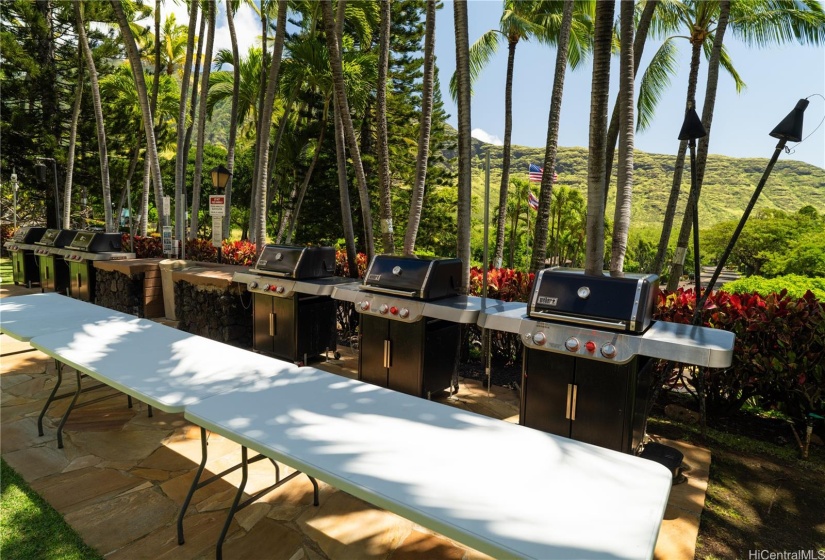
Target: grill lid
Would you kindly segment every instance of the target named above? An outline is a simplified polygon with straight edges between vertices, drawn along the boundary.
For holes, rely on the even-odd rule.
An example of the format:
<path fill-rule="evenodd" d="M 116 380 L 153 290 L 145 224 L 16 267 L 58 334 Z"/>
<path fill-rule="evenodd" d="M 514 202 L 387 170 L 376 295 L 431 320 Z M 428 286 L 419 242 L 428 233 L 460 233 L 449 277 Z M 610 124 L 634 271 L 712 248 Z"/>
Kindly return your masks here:
<path fill-rule="evenodd" d="M 637 333 L 642 332 L 650 325 L 658 289 L 659 277 L 652 274 L 635 274 L 627 273 L 620 277 L 613 277 L 606 273 L 600 276 L 585 275 L 580 269 L 551 268 L 538 271 L 529 302 L 528 314 L 531 318 L 566 322 Z"/>
<path fill-rule="evenodd" d="M 392 255 L 375 255 L 364 279 L 363 289 L 396 295 L 430 300 L 457 295 L 459 290 L 462 263 L 458 258 L 440 258 L 408 257 Z"/>
<path fill-rule="evenodd" d="M 75 230 L 70 230 L 48 229 L 43 235 L 40 240 L 34 243 L 40 245 L 61 248 L 70 244 L 78 232 Z"/>
<path fill-rule="evenodd" d="M 331 247 L 308 247 L 281 245 L 266 245 L 263 250 L 253 270 L 261 274 L 297 279 L 318 278 L 333 276 L 335 269 L 335 249 Z"/>
<path fill-rule="evenodd" d="M 94 253 L 111 252 L 117 252 L 121 250 L 122 237 L 120 233 L 104 233 L 84 231 L 78 231 L 71 242 L 65 248 L 72 249 L 81 251 Z"/>
<path fill-rule="evenodd" d="M 28 244 L 32 244 L 39 240 L 48 229 L 44 227 L 20 227 L 14 234 L 11 239 L 13 242 Z"/>

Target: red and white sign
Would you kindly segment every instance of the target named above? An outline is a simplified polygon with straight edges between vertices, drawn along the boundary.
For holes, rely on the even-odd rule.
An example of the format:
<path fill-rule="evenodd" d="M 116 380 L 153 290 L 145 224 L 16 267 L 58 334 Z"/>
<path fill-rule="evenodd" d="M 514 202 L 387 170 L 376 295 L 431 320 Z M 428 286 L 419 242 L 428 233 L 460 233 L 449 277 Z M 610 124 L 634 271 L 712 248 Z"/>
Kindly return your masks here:
<path fill-rule="evenodd" d="M 225 215 L 225 195 L 209 195 L 210 215 L 213 216 L 221 216 L 221 217 Z"/>

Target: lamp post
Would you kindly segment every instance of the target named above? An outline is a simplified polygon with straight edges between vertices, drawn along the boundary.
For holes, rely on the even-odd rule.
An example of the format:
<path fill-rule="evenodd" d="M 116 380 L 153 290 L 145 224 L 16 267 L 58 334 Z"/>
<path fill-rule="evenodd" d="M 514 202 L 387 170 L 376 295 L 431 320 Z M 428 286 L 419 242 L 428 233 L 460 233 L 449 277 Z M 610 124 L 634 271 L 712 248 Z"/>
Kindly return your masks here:
<path fill-rule="evenodd" d="M 18 177 L 16 173 L 16 169 L 13 169 L 13 173 L 12 173 L 10 178 L 12 183 L 13 195 L 13 227 L 15 231 L 17 228 L 17 212 L 18 202 L 17 198 L 18 194 Z"/>
<path fill-rule="evenodd" d="M 795 142 L 800 142 L 802 138 L 803 118 L 805 110 L 810 102 L 806 99 L 800 99 L 793 110 L 768 134 L 779 141 L 775 147 L 774 152 L 749 202 L 739 223 L 721 257 L 707 288 L 702 297 L 696 304 L 695 314 L 700 315 L 705 303 L 725 265 L 740 234 L 764 187 L 781 152 L 788 141 Z"/>
<path fill-rule="evenodd" d="M 36 156 L 38 162 L 36 165 L 40 181 L 45 183 L 46 179 L 46 172 L 47 166 L 42 162 L 49 161 L 52 163 L 53 170 L 54 188 L 56 223 L 56 228 L 61 228 L 60 211 L 59 192 L 57 178 L 56 162 L 53 158 Z"/>
<path fill-rule="evenodd" d="M 210 171 L 212 183 L 213 187 L 218 194 L 214 196 L 210 197 L 210 212 L 212 219 L 213 245 L 217 247 L 218 263 L 222 263 L 222 259 L 223 219 L 226 211 L 224 190 L 231 176 L 230 172 L 224 165 L 220 164 Z"/>

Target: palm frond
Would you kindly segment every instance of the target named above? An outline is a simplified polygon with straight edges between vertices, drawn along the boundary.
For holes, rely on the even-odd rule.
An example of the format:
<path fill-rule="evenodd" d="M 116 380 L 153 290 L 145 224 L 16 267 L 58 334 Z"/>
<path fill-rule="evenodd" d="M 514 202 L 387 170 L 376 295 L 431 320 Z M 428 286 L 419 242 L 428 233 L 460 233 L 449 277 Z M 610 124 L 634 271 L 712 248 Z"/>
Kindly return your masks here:
<path fill-rule="evenodd" d="M 676 74 L 678 68 L 677 57 L 678 50 L 673 40 L 669 37 L 662 44 L 654 55 L 644 72 L 639 87 L 637 107 L 637 131 L 643 131 L 649 127 L 653 119 L 656 107 L 664 92 L 670 85 L 672 76 Z"/>

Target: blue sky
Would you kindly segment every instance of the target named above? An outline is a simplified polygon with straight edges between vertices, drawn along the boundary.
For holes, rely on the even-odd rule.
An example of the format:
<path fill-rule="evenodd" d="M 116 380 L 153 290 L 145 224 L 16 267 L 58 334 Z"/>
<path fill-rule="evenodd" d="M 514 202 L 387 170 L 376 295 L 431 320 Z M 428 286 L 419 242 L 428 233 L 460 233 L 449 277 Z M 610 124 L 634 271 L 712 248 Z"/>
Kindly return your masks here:
<path fill-rule="evenodd" d="M 770 157 L 777 142 L 767 134 L 794 108 L 798 99 L 814 95 L 805 114 L 803 134 L 812 136 L 794 148 L 794 154 L 781 154 L 780 159 L 797 159 L 825 168 L 825 125 L 820 124 L 825 114 L 825 88 L 825 47 L 790 46 L 761 49 L 750 48 L 728 36 L 725 41 L 735 66 L 748 88 L 737 94 L 730 76 L 721 71 L 710 141 L 710 153 L 739 157 Z M 517 48 L 514 73 L 513 126 L 512 139 L 514 144 L 535 147 L 545 146 L 556 50 L 534 43 L 520 42 Z M 684 39 L 679 46 L 680 56 L 679 71 L 657 109 L 655 121 L 649 129 L 636 135 L 635 148 L 646 152 L 675 154 L 678 148 L 677 137 L 683 121 L 689 64 L 689 45 Z M 472 104 L 472 127 L 477 138 L 504 137 L 504 91 L 507 55 L 506 45 L 502 43 L 496 56 L 474 85 Z M 559 136 L 559 146 L 588 146 L 591 65 L 587 63 L 576 71 L 568 70 L 565 80 Z M 442 95 L 451 125 L 456 126 L 457 110 L 449 95 L 448 84 L 455 67 L 455 38 L 452 1 L 444 0 L 444 8 L 437 12 L 436 53 L 442 88 Z M 469 5 L 469 35 L 471 44 L 486 31 L 498 27 L 502 4 L 501 0 L 470 0 Z M 697 97 L 697 110 L 701 116 L 707 66 L 703 58 Z M 611 109 L 617 88 L 618 60 L 615 60 L 611 88 Z M 648 43 L 642 63 L 643 69 L 659 43 Z"/>

